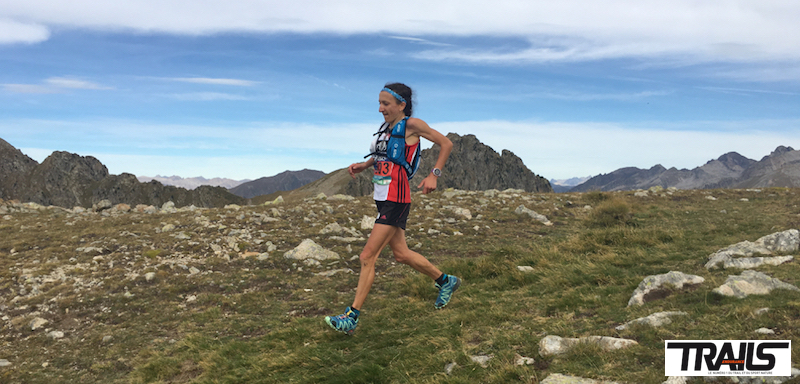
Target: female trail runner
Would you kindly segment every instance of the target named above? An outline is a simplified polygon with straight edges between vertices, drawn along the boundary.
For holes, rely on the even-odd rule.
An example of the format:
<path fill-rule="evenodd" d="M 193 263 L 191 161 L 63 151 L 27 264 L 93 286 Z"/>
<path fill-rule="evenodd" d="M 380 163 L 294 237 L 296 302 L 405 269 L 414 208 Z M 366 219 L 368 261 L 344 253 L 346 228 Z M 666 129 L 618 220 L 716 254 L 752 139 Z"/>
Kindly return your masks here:
<path fill-rule="evenodd" d="M 360 312 L 374 281 L 376 260 L 385 246 L 389 244 L 396 261 L 406 264 L 434 280 L 439 293 L 434 305 L 438 309 L 445 307 L 462 282 L 459 278 L 443 273 L 422 255 L 408 248 L 405 236 L 406 223 L 410 209 L 411 197 L 409 179 L 405 168 L 390 161 L 387 155 L 387 145 L 392 129 L 398 124 L 405 124 L 405 154 L 407 163 L 413 163 L 414 158 L 419 152 L 420 138 L 425 138 L 440 146 L 439 156 L 434 168 L 417 186 L 426 194 L 436 189 L 438 179 L 452 149 L 452 143 L 449 139 L 420 119 L 411 117 L 413 111 L 412 98 L 412 90 L 406 85 L 399 83 L 388 84 L 379 94 L 379 112 L 383 115 L 385 120 L 371 147 L 372 156 L 366 162 L 352 164 L 347 168 L 352 177 L 369 168 L 373 169 L 374 196 L 379 214 L 374 227 L 360 256 L 361 266 L 358 285 L 353 303 L 339 316 L 325 316 L 325 322 L 335 330 L 352 335 L 358 323 Z"/>

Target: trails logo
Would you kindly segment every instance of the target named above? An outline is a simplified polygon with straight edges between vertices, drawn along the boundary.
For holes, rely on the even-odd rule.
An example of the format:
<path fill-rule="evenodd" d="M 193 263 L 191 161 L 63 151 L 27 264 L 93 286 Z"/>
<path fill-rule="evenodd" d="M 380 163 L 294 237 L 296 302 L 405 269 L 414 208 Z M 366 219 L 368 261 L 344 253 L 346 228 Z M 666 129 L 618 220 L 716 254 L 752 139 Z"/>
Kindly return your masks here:
<path fill-rule="evenodd" d="M 730 340 L 726 341 L 712 340 L 667 340 L 665 344 L 665 376 L 791 376 L 791 341 L 758 341 Z"/>

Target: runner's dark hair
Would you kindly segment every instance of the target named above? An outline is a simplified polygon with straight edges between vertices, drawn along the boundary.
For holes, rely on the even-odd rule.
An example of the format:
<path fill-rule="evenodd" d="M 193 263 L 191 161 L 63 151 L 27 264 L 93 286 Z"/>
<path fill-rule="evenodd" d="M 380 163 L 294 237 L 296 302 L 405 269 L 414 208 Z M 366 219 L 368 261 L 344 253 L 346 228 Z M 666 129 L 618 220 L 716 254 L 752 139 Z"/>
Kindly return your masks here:
<path fill-rule="evenodd" d="M 384 86 L 390 89 L 398 94 L 406 100 L 406 105 L 404 109 L 404 114 L 407 116 L 412 116 L 413 110 L 413 93 L 411 88 L 406 85 L 402 83 L 388 83 Z"/>

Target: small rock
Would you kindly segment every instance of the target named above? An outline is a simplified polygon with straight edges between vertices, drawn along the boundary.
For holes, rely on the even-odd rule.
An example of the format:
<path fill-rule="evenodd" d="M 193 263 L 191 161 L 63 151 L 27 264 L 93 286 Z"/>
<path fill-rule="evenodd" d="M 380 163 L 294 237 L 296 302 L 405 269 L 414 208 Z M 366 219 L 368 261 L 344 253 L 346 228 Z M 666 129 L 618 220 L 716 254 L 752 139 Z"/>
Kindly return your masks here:
<path fill-rule="evenodd" d="M 60 339 L 64 337 L 64 332 L 60 331 L 52 331 L 48 333 L 47 336 L 53 339 Z"/>
<path fill-rule="evenodd" d="M 4 359 L 0 359 L 0 367 L 5 367 L 13 365 L 8 360 Z"/>
<path fill-rule="evenodd" d="M 313 259 L 318 261 L 323 260 L 336 259 L 340 258 L 338 254 L 332 251 L 325 249 L 310 239 L 305 239 L 294 249 L 284 253 L 284 258 L 288 259 L 299 260 Z"/>
<path fill-rule="evenodd" d="M 149 282 L 150 281 L 154 280 L 156 276 L 156 273 L 154 272 L 149 272 L 144 275 L 145 276 L 145 280 Z"/>
<path fill-rule="evenodd" d="M 161 228 L 161 232 L 168 232 L 172 231 L 177 227 L 173 224 L 167 224 Z"/>
<path fill-rule="evenodd" d="M 771 335 L 775 334 L 775 331 L 771 330 L 773 329 L 765 328 L 760 328 L 755 331 L 755 333 L 756 333 L 764 335 Z"/>
<path fill-rule="evenodd" d="M 532 358 L 526 357 L 516 354 L 515 357 L 515 365 L 520 366 L 529 365 L 533 365 L 536 361 Z"/>
<path fill-rule="evenodd" d="M 109 209 L 113 207 L 113 205 L 111 201 L 107 199 L 105 199 L 93 204 L 92 211 L 98 212 Z"/>
<path fill-rule="evenodd" d="M 754 311 L 753 314 L 757 316 L 759 316 L 768 313 L 770 309 L 766 307 L 765 308 L 761 308 Z"/>
<path fill-rule="evenodd" d="M 527 215 L 536 220 L 542 223 L 547 226 L 552 226 L 553 224 L 547 217 L 527 208 L 523 205 L 520 205 L 514 212 L 518 215 Z"/>
<path fill-rule="evenodd" d="M 591 379 L 583 378 L 556 373 L 553 373 L 539 383 L 542 384 L 618 384 L 620 383 L 609 381 L 602 381 Z"/>
<path fill-rule="evenodd" d="M 452 210 L 455 215 L 463 217 L 465 219 L 470 220 L 472 219 L 472 215 L 469 209 L 458 207 Z"/>
<path fill-rule="evenodd" d="M 317 276 L 330 277 L 338 273 L 345 273 L 354 274 L 354 270 L 347 268 L 344 268 L 340 269 L 336 269 L 313 274 Z"/>
<path fill-rule="evenodd" d="M 336 234 L 340 234 L 345 231 L 344 230 L 339 224 L 334 222 L 325 226 L 320 232 L 320 234 L 329 234 L 333 233 Z"/>
<path fill-rule="evenodd" d="M 444 370 L 447 375 L 451 375 L 454 369 L 457 368 L 458 368 L 458 364 L 455 362 L 451 362 L 446 365 Z M 1 360 L 0 360 L 1 363 L 3 361 Z"/>
<path fill-rule="evenodd" d="M 49 323 L 48 321 L 42 318 L 38 317 L 35 318 L 29 322 L 29 326 L 32 331 L 34 331 L 40 328 Z"/>
<path fill-rule="evenodd" d="M 630 326 L 634 324 L 642 324 L 657 327 L 671 323 L 670 316 L 683 315 L 689 315 L 685 312 L 675 311 L 666 311 L 652 314 L 646 317 L 639 318 L 619 326 L 615 329 L 621 331 L 626 329 Z"/>
<path fill-rule="evenodd" d="M 112 336 L 108 335 L 107 335 L 103 337 L 102 340 L 103 343 L 107 343 L 111 341 L 113 338 Z"/>
<path fill-rule="evenodd" d="M 488 367 L 488 363 L 493 357 L 493 355 L 477 355 L 475 356 L 470 356 L 471 361 L 477 363 L 482 366 L 480 367 L 486 368 Z"/>
<path fill-rule="evenodd" d="M 522 272 L 533 272 L 534 270 L 535 269 L 531 266 L 517 266 L 517 269 Z"/>
<path fill-rule="evenodd" d="M 374 227 L 375 222 L 376 218 L 364 215 L 361 221 L 360 226 L 362 230 L 372 230 Z"/>

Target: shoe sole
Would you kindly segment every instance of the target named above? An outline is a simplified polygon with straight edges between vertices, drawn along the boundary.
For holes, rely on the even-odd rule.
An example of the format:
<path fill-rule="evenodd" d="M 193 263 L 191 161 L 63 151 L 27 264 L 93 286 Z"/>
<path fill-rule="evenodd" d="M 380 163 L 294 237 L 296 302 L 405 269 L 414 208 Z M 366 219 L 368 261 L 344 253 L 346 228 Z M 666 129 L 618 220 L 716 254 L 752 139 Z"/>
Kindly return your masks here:
<path fill-rule="evenodd" d="M 457 291 L 461 284 L 461 279 L 459 278 L 456 282 L 456 283 L 451 293 L 451 295 Z M 448 300 L 448 302 L 441 306 L 435 306 L 436 309 L 443 309 L 448 303 L 449 305 L 450 300 Z"/>
<path fill-rule="evenodd" d="M 330 316 L 326 316 L 324 320 L 331 328 L 338 332 L 344 333 L 345 334 L 349 336 L 351 336 L 353 335 L 355 330 L 345 331 L 337 329 L 334 324 L 332 324 Z"/>

